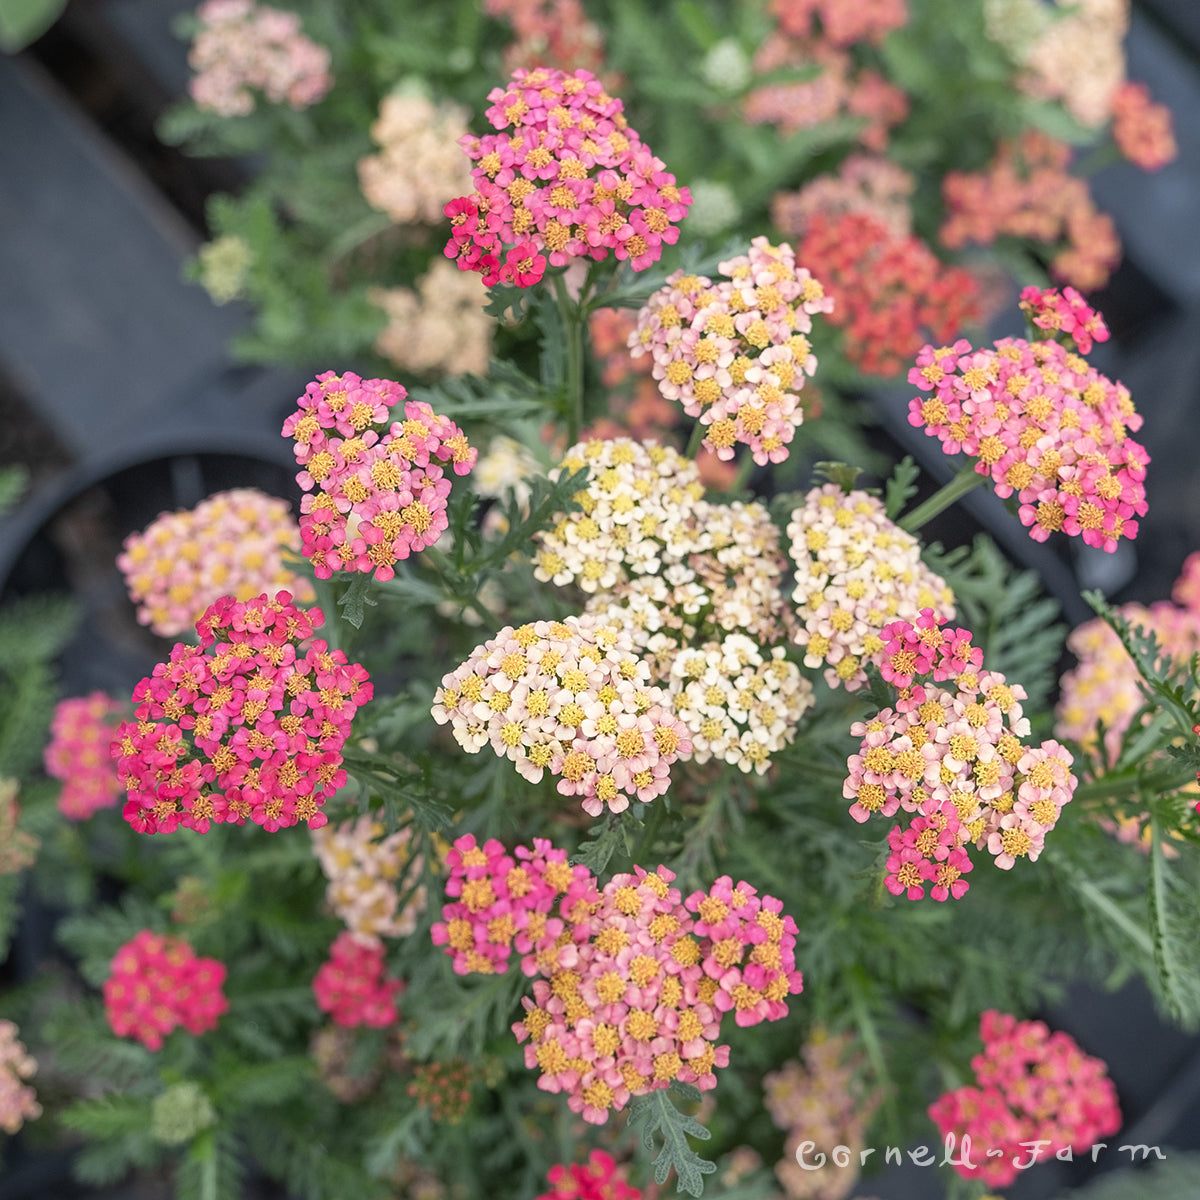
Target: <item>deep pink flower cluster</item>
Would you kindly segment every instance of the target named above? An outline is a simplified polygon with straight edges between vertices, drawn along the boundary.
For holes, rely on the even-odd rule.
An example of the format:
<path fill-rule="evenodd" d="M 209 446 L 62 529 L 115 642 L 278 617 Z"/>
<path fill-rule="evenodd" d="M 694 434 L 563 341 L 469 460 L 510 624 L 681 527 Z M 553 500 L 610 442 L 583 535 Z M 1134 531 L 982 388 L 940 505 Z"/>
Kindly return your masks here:
<path fill-rule="evenodd" d="M 434 543 L 449 524 L 446 511 L 451 482 L 443 468 L 451 465 L 456 476 L 468 473 L 479 455 L 453 420 L 435 413 L 427 403 L 407 400 L 407 391 L 395 382 L 330 371 L 308 384 L 295 412 L 283 423 L 282 436 L 294 438 L 296 462 L 303 468 L 295 478 L 308 495 L 303 497 L 300 524 L 304 554 L 312 561 L 317 578 L 329 578 L 335 570 L 375 574 L 377 581 L 393 579 L 395 563 Z M 404 420 L 392 420 L 392 408 L 404 402 Z"/>
<path fill-rule="evenodd" d="M 470 834 L 455 842 L 444 922 L 434 925 L 433 936 L 461 964 L 479 963 L 487 973 L 504 969 L 511 945 L 521 951 L 523 973 L 535 978 L 532 998 L 524 999 L 525 1017 L 512 1028 L 519 1041 L 526 1042 L 526 1065 L 540 1070 L 539 1088 L 568 1094 L 568 1107 L 598 1125 L 636 1096 L 667 1087 L 677 1078 L 705 1090 L 716 1086 L 714 1068 L 727 1065 L 729 1046 L 717 1046 L 723 1014 L 732 1011 L 739 1027 L 786 1016 L 787 998 L 803 989 L 795 963 L 796 926 L 778 901 L 726 876 L 682 902 L 670 870 L 615 875 L 602 889 L 586 867 L 567 865 L 565 854 L 541 839 L 510 857 L 496 841 L 479 848 Z"/>
<path fill-rule="evenodd" d="M 111 964 L 111 975 L 102 986 L 107 1018 L 115 1035 L 137 1037 L 150 1051 L 161 1048 L 164 1037 L 181 1025 L 195 1037 L 216 1027 L 219 1016 L 229 1008 L 222 990 L 227 970 L 219 960 L 197 957 L 189 944 L 183 939 L 142 930 L 116 952 Z"/>
<path fill-rule="evenodd" d="M 384 974 L 384 944 L 378 937 L 343 931 L 332 944 L 329 958 L 318 970 L 312 985 L 319 1008 L 330 1015 L 336 1024 L 347 1027 L 367 1026 L 373 1028 L 383 1028 L 393 1024 L 399 1019 L 394 997 L 403 992 L 402 980 L 386 978 Z"/>
<path fill-rule="evenodd" d="M 321 805 L 345 783 L 341 751 L 357 709 L 371 698 L 373 690 L 365 669 L 312 634 L 325 622 L 321 610 L 296 608 L 287 592 L 243 603 L 226 598 L 211 606 L 196 625 L 200 646 L 177 643 L 169 659 L 134 688 L 135 718 L 120 725 L 111 750 L 128 793 L 123 816 L 138 832 L 169 832 L 181 825 L 205 833 L 213 822 L 244 824 L 247 818 L 271 832 L 306 820 L 311 829 L 327 823 Z"/>
<path fill-rule="evenodd" d="M 611 1156 L 600 1150 L 592 1150 L 586 1164 L 555 1164 L 546 1175 L 552 1189 L 535 1200 L 642 1200 L 643 1192 L 626 1181 L 624 1167 L 619 1167 Z"/>
<path fill-rule="evenodd" d="M 965 339 L 943 347 L 924 346 L 908 376 L 909 383 L 932 395 L 912 399 L 908 422 L 940 440 L 946 454 L 962 453 L 976 460 L 975 471 L 990 478 L 995 492 L 1003 498 L 1018 495 L 1020 520 L 1040 542 L 1059 530 L 1109 552 L 1115 551 L 1120 539 L 1136 537 L 1139 517 L 1147 512 L 1144 483 L 1149 454 L 1128 435 L 1143 424 L 1124 385 L 1113 382 L 1057 342 L 1004 338 L 989 349 L 974 350 Z"/>
<path fill-rule="evenodd" d="M 1020 856 L 1035 860 L 1076 786 L 1072 756 L 1054 740 L 1030 748 L 1020 740 L 1029 734 L 1029 722 L 1022 714 L 1023 687 L 1008 684 L 1002 674 L 981 670 L 981 655 L 967 630 L 941 628 L 941 619 L 924 609 L 916 625 L 902 621 L 886 627 L 882 673 L 898 690 L 896 709 L 886 708 L 870 721 L 854 723 L 850 732 L 862 739 L 858 753 L 850 757 L 842 795 L 853 802 L 849 812 L 860 823 L 874 814 L 890 818 L 901 810 L 913 819 L 889 830 L 886 886 L 893 894 L 921 900 L 928 885 L 935 900 L 959 899 L 969 888 L 964 876 L 973 869 L 966 847 L 970 844 L 991 854 L 997 867 L 1009 870 Z M 937 686 L 937 681 L 952 682 L 953 690 Z"/>
<path fill-rule="evenodd" d="M 814 313 L 830 313 L 834 302 L 807 269 L 799 265 L 789 244 L 771 245 L 765 237 L 756 237 L 746 254 L 718 264 L 724 279 L 715 283 L 707 277 L 674 272 L 640 312 L 628 345 L 635 359 L 647 353 L 653 358 L 653 374 L 665 399 L 679 401 L 688 415 L 698 418 L 707 429 L 703 445 L 724 461 L 733 457 L 737 443 L 748 445 L 758 465 L 782 461 L 803 415 L 798 395 L 818 364 L 808 337 Z"/>
<path fill-rule="evenodd" d="M 1033 325 L 1051 332 L 1051 336 L 1060 335 L 1074 342 L 1080 354 L 1090 354 L 1094 342 L 1108 341 L 1110 334 L 1101 314 L 1090 307 L 1078 291 L 1068 286 L 1063 288 L 1061 294 L 1057 288 L 1041 289 L 1030 285 L 1021 291 L 1019 306 Z"/>
<path fill-rule="evenodd" d="M 101 809 L 113 807 L 121 793 L 121 783 L 114 768 L 109 750 L 117 725 L 117 719 L 126 707 L 99 690 L 86 696 L 66 699 L 56 705 L 50 728 L 50 741 L 44 752 L 44 764 L 47 774 L 61 781 L 63 786 L 58 798 L 59 811 L 69 820 L 85 820 Z"/>
<path fill-rule="evenodd" d="M 944 1138 L 952 1133 L 961 1148 L 960 1160 L 952 1165 L 967 1179 L 980 1179 L 992 1187 L 1005 1187 L 1017 1178 L 1021 1164 L 1029 1164 L 1029 1146 L 1039 1144 L 1045 1159 L 1065 1150 L 1083 1151 L 1120 1129 L 1122 1119 L 1115 1089 L 1103 1060 L 1086 1055 L 1069 1035 L 1037 1021 L 1020 1021 L 1014 1016 L 990 1010 L 982 1014 L 980 1028 L 984 1051 L 971 1060 L 976 1082 L 944 1094 L 927 1111 Z"/>
<path fill-rule="evenodd" d="M 462 139 L 461 144 L 474 163 L 475 194 L 451 201 L 444 210 L 454 229 L 444 252 L 463 269 L 480 272 L 487 287 L 499 282 L 527 288 L 541 280 L 547 265 L 562 266 L 577 258 L 603 259 L 610 251 L 638 272 L 660 259 L 663 243 L 673 244 L 692 199 L 628 125 L 621 101 L 607 94 L 602 83 L 588 70 L 517 69 L 506 87 L 493 89 L 485 116 L 497 133 Z"/>

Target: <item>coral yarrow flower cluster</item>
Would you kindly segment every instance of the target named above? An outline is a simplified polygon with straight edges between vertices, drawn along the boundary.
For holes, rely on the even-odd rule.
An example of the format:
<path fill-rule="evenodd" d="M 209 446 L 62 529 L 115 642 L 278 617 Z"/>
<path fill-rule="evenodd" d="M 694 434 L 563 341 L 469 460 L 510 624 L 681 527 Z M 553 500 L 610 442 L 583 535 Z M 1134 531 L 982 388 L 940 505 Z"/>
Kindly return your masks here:
<path fill-rule="evenodd" d="M 122 790 L 110 753 L 110 746 L 120 718 L 127 712 L 127 707 L 100 691 L 94 691 L 87 696 L 65 699 L 56 705 L 50 728 L 50 741 L 44 752 L 44 764 L 47 774 L 63 783 L 58 799 L 59 811 L 70 820 L 85 820 L 100 810 L 114 806 Z"/>
<path fill-rule="evenodd" d="M 1039 1144 L 1047 1158 L 1068 1149 L 1082 1153 L 1119 1129 L 1122 1122 L 1116 1091 L 1102 1060 L 1085 1054 L 1069 1035 L 1037 1021 L 1020 1021 L 1014 1016 L 990 1010 L 981 1015 L 980 1032 L 984 1050 L 970 1061 L 976 1082 L 942 1095 L 927 1111 L 944 1138 L 952 1133 L 963 1149 L 954 1168 L 967 1179 L 980 1179 L 994 1187 L 1006 1187 L 1018 1177 L 1021 1163 L 1028 1163 L 1028 1147 Z"/>
<path fill-rule="evenodd" d="M 567 1093 L 569 1108 L 598 1125 L 636 1096 L 668 1087 L 676 1078 L 704 1090 L 715 1087 L 714 1067 L 728 1065 L 728 1046 L 717 1046 L 723 1014 L 733 1012 L 739 1027 L 786 1016 L 788 997 L 802 990 L 794 958 L 796 927 L 777 901 L 727 877 L 682 901 L 669 870 L 616 875 L 602 888 L 584 865 L 568 866 L 565 854 L 542 839 L 510 856 L 497 841 L 478 847 L 472 835 L 462 837 L 449 857 L 448 905 L 432 936 L 454 956 L 457 971 L 479 962 L 487 973 L 505 969 L 512 947 L 521 954 L 522 971 L 535 979 L 532 998 L 524 998 L 525 1017 L 512 1028 L 525 1049 L 526 1065 L 540 1070 L 539 1088 Z"/>
<path fill-rule="evenodd" d="M 137 1038 L 150 1050 L 159 1050 L 165 1037 L 180 1025 L 196 1037 L 216 1027 L 219 1018 L 229 1007 L 222 990 L 227 970 L 217 959 L 198 957 L 186 940 L 142 930 L 118 950 L 111 962 L 111 974 L 102 986 L 108 1023 L 117 1036 Z"/>
<path fill-rule="evenodd" d="M 457 476 L 469 472 L 478 456 L 459 427 L 449 418 L 436 414 L 427 403 L 407 400 L 407 391 L 396 382 L 327 372 L 308 385 L 297 410 L 284 421 L 283 435 L 294 440 L 296 461 L 302 468 L 296 480 L 308 494 L 302 500 L 300 525 L 304 551 L 319 578 L 329 578 L 334 571 L 373 573 L 378 581 L 392 579 L 396 562 L 434 543 L 448 525 L 446 510 L 452 480 L 444 475 L 447 467 Z M 392 409 L 403 402 L 403 419 L 392 420 Z"/>
<path fill-rule="evenodd" d="M 142 532 L 129 535 L 117 560 L 132 602 L 138 606 L 138 620 L 163 637 L 173 637 L 190 629 L 208 606 L 226 594 L 240 601 L 286 589 L 304 603 L 316 599 L 311 584 L 283 562 L 283 550 L 300 551 L 301 533 L 287 503 L 250 487 L 214 494 L 193 509 L 162 514 Z"/>
<path fill-rule="evenodd" d="M 704 445 L 725 460 L 733 457 L 736 444 L 748 445 L 757 464 L 782 461 L 803 415 L 798 394 L 818 365 L 809 338 L 813 314 L 831 312 L 834 302 L 786 243 L 771 245 L 765 237 L 757 237 L 746 254 L 719 264 L 720 281 L 676 271 L 640 312 L 629 345 L 635 358 L 648 353 L 653 361 L 653 374 L 665 399 L 681 402 L 685 412 L 706 426 Z"/>
<path fill-rule="evenodd" d="M 803 504 L 792 512 L 787 528 L 796 581 L 793 597 L 799 622 L 792 636 L 805 650 L 805 666 L 824 669 L 826 683 L 856 691 L 867 683 L 865 663 L 876 662 L 884 649 L 883 628 L 895 620 L 913 621 L 927 607 L 948 620 L 954 616 L 954 595 L 943 579 L 921 562 L 919 541 L 888 518 L 882 500 L 858 489 L 847 492 L 832 482 L 808 491 Z"/>
<path fill-rule="evenodd" d="M 176 644 L 169 659 L 134 688 L 135 720 L 120 725 L 111 750 L 128 793 L 123 816 L 138 832 L 169 832 L 182 825 L 205 833 L 213 822 L 244 824 L 248 819 L 271 832 L 306 820 L 312 829 L 327 822 L 321 806 L 346 780 L 340 752 L 358 708 L 372 697 L 366 670 L 313 634 L 325 621 L 320 609 L 300 609 L 286 592 L 241 604 L 228 598 L 213 605 L 196 625 L 200 645 Z"/>
<path fill-rule="evenodd" d="M 945 453 L 975 458 L 975 471 L 989 478 L 996 493 L 1003 498 L 1017 495 L 1020 520 L 1040 542 L 1059 530 L 1112 553 L 1122 538 L 1135 538 L 1139 517 L 1147 512 L 1144 483 L 1149 454 L 1128 435 L 1143 424 L 1124 385 L 1113 382 L 1057 342 L 1007 338 L 986 349 L 974 350 L 964 338 L 947 347 L 924 346 L 907 378 L 925 393 L 910 402 L 909 422 L 939 440 Z"/>
<path fill-rule="evenodd" d="M 27 1082 L 36 1073 L 38 1064 L 19 1039 L 17 1025 L 9 1020 L 0 1018 L 0 1129 L 10 1135 L 17 1133 L 25 1122 L 39 1117 L 42 1111 L 34 1090 Z"/>
<path fill-rule="evenodd" d="M 586 813 L 623 812 L 631 800 L 649 801 L 667 791 L 670 765 L 693 749 L 686 728 L 668 706 L 662 689 L 649 683 L 649 665 L 633 653 L 628 633 L 591 615 L 552 622 L 541 621 L 504 629 L 476 649 L 458 669 L 445 676 L 435 696 L 433 715 L 440 725 L 450 722 L 456 741 L 473 754 L 490 745 L 497 755 L 509 758 L 523 777 L 536 784 L 548 770 L 562 795 L 579 796 Z"/>
<path fill-rule="evenodd" d="M 1036 860 L 1077 784 L 1071 754 L 1052 739 L 1034 748 L 1023 743 L 1030 725 L 1021 712 L 1025 691 L 996 672 L 982 670 L 982 654 L 966 629 L 945 628 L 931 610 L 924 610 L 915 624 L 899 620 L 885 628 L 881 672 L 897 691 L 896 709 L 886 708 L 870 721 L 854 723 L 850 733 L 862 739 L 858 752 L 850 757 L 842 795 L 853 802 L 849 814 L 860 823 L 875 815 L 890 818 L 900 811 L 912 819 L 890 829 L 886 884 L 891 893 L 921 900 L 928 885 L 935 900 L 959 899 L 969 887 L 964 876 L 974 868 L 966 846 L 989 852 L 998 868 L 1009 870 L 1020 857 Z"/>
<path fill-rule="evenodd" d="M 628 125 L 621 101 L 612 97 L 590 71 L 516 70 L 507 86 L 492 90 L 486 116 L 496 133 L 462 139 L 460 143 L 474 164 L 475 193 L 451 201 L 444 210 L 454 229 L 444 251 L 463 269 L 480 272 L 487 287 L 499 282 L 527 288 L 541 280 L 547 265 L 562 266 L 578 258 L 602 259 L 611 252 L 639 272 L 660 259 L 663 244 L 678 240 L 678 226 L 692 200 Z"/>
<path fill-rule="evenodd" d="M 367 1026 L 373 1028 L 383 1028 L 395 1023 L 398 1018 L 395 997 L 404 990 L 402 981 L 385 977 L 384 946 L 380 938 L 343 931 L 331 945 L 329 958 L 318 970 L 312 985 L 318 1008 L 329 1014 L 336 1024 L 345 1027 Z"/>

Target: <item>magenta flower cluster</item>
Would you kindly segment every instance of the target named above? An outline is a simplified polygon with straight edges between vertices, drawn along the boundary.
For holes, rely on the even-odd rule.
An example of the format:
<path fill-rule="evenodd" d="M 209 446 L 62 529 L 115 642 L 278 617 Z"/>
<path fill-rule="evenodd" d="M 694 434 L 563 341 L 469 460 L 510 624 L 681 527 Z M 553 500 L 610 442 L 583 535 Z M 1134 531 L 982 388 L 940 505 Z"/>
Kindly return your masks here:
<path fill-rule="evenodd" d="M 445 467 L 462 476 L 473 467 L 479 452 L 470 447 L 462 430 L 449 418 L 436 414 L 427 403 L 407 400 L 407 390 L 393 381 L 326 372 L 308 385 L 296 411 L 286 419 L 281 433 L 294 440 L 296 461 L 302 468 L 295 478 L 307 494 L 302 499 L 300 526 L 304 553 L 311 561 L 317 578 L 329 578 L 334 571 L 371 573 L 380 581 L 392 579 L 396 562 L 434 543 L 448 526 L 447 501 L 451 486 Z M 392 420 L 392 410 L 403 402 L 403 420 Z"/>
<path fill-rule="evenodd" d="M 398 1018 L 395 998 L 403 989 L 403 981 L 387 978 L 384 973 L 384 946 L 379 938 L 343 930 L 331 946 L 329 959 L 319 968 L 312 985 L 318 1008 L 330 1015 L 336 1024 L 346 1027 L 384 1028 L 395 1023 Z"/>
<path fill-rule="evenodd" d="M 168 660 L 134 688 L 135 718 L 120 725 L 111 748 L 128 794 L 123 817 L 141 833 L 170 832 L 180 826 L 206 832 L 212 823 L 244 823 L 248 819 L 271 832 L 306 820 L 311 829 L 327 823 L 321 805 L 347 780 L 340 753 L 358 707 L 371 698 L 373 689 L 365 669 L 313 634 L 325 621 L 320 609 L 298 609 L 285 591 L 242 604 L 227 597 L 210 607 L 198 623 L 199 646 L 177 643 Z"/>
<path fill-rule="evenodd" d="M 499 282 L 524 288 L 541 280 L 547 265 L 563 266 L 579 258 L 602 259 L 611 252 L 640 272 L 660 258 L 663 243 L 673 244 L 692 199 L 628 125 L 621 101 L 609 95 L 590 71 L 516 70 L 507 86 L 492 90 L 486 116 L 496 133 L 462 138 L 460 144 L 474 163 L 475 194 L 450 201 L 444 210 L 454 229 L 444 251 L 463 270 L 477 271 L 489 287 Z"/>
<path fill-rule="evenodd" d="M 95 691 L 84 697 L 69 698 L 59 702 L 55 709 L 50 728 L 51 737 L 43 755 L 46 773 L 63 784 L 58 799 L 58 809 L 69 820 L 78 821 L 90 818 L 96 811 L 115 806 L 122 790 L 109 750 L 113 735 L 125 707 L 102 691 Z"/>
<path fill-rule="evenodd" d="M 1075 344 L 1080 354 L 1087 355 L 1095 343 L 1109 340 L 1110 333 L 1101 314 L 1090 307 L 1078 291 L 1068 286 L 1059 291 L 1055 288 L 1039 289 L 1033 285 L 1022 289 L 1019 306 L 1033 325 L 1049 332 L 1052 338 L 1060 336 Z"/>

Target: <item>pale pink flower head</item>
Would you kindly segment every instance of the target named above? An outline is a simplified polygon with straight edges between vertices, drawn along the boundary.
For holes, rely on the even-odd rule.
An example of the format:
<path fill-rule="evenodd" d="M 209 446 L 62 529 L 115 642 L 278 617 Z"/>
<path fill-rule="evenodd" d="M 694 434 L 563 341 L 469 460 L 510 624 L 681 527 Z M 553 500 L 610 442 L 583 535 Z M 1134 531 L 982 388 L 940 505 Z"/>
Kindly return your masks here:
<path fill-rule="evenodd" d="M 33 1088 L 27 1081 L 37 1073 L 38 1064 L 18 1038 L 19 1028 L 10 1020 L 0 1018 L 0 1129 L 9 1135 L 15 1135 L 25 1122 L 36 1119 L 43 1113 Z"/>
<path fill-rule="evenodd" d="M 127 712 L 127 707 L 100 691 L 94 691 L 87 696 L 67 699 L 59 702 L 55 709 L 50 728 L 50 741 L 44 752 L 44 764 L 47 774 L 61 781 L 63 786 L 58 799 L 58 808 L 68 820 L 86 820 L 99 810 L 115 806 L 122 789 L 110 753 L 110 746 L 120 718 Z"/>

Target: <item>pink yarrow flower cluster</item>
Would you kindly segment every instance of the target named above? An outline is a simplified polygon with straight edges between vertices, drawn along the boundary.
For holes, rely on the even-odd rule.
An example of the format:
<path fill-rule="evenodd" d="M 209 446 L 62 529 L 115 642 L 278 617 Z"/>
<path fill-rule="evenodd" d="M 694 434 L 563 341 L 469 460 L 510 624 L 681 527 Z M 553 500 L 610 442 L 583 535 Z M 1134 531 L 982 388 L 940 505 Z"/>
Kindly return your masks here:
<path fill-rule="evenodd" d="M 191 946 L 183 939 L 142 930 L 118 950 L 111 963 L 111 974 L 102 987 L 109 1026 L 117 1036 L 137 1038 L 150 1050 L 160 1050 L 164 1038 L 180 1025 L 196 1037 L 216 1027 L 219 1018 L 229 1007 L 222 990 L 227 968 L 218 960 L 196 956 Z"/>
<path fill-rule="evenodd" d="M 399 1017 L 394 998 L 403 991 L 403 981 L 384 977 L 384 947 L 380 938 L 343 931 L 331 946 L 329 959 L 318 969 L 312 985 L 319 1009 L 330 1015 L 336 1024 L 346 1027 L 384 1028 L 395 1023 Z"/>
<path fill-rule="evenodd" d="M 586 867 L 567 865 L 565 853 L 541 839 L 509 856 L 497 841 L 478 847 L 472 834 L 463 836 L 450 854 L 445 921 L 434 926 L 433 939 L 455 957 L 456 971 L 480 963 L 486 973 L 505 969 L 511 946 L 522 954 L 522 971 L 535 979 L 532 998 L 524 998 L 525 1017 L 513 1027 L 530 1068 L 540 1069 L 539 1088 L 567 1094 L 569 1107 L 591 1123 L 602 1124 L 634 1096 L 665 1088 L 676 1078 L 705 1090 L 716 1086 L 714 1068 L 728 1064 L 729 1047 L 716 1045 L 723 1015 L 732 1012 L 739 1027 L 782 1018 L 787 1012 L 787 998 L 803 988 L 794 957 L 796 927 L 779 902 L 725 876 L 683 901 L 667 868 L 616 875 L 602 889 Z"/>
<path fill-rule="evenodd" d="M 588 815 L 624 811 L 632 798 L 647 803 L 668 789 L 670 765 L 693 750 L 687 729 L 669 707 L 662 689 L 649 683 L 649 664 L 632 653 L 629 635 L 616 626 L 587 614 L 560 622 L 541 621 L 505 629 L 474 650 L 466 662 L 445 677 L 436 694 L 432 711 L 439 724 L 450 722 L 456 741 L 473 754 L 490 744 L 496 755 L 509 758 L 523 777 L 536 784 L 546 771 L 558 778 L 557 791 L 566 796 L 579 796 Z"/>
<path fill-rule="evenodd" d="M 0 1018 L 0 1129 L 10 1135 L 16 1134 L 26 1121 L 37 1119 L 43 1113 L 34 1090 L 27 1082 L 36 1073 L 38 1064 L 18 1038 L 19 1027 L 10 1020 Z"/>
<path fill-rule="evenodd" d="M 981 1180 L 993 1187 L 1006 1187 L 1018 1177 L 1020 1163 L 1028 1163 L 1028 1146 L 1039 1145 L 1047 1159 L 1064 1150 L 1083 1152 L 1121 1128 L 1122 1119 L 1115 1089 L 1102 1060 L 1086 1055 L 1069 1035 L 1037 1021 L 1020 1021 L 1014 1016 L 990 1010 L 981 1015 L 980 1032 L 984 1051 L 971 1060 L 976 1082 L 942 1095 L 927 1111 L 945 1139 L 952 1134 L 961 1148 L 960 1159 L 953 1164 L 962 1177 Z"/>
<path fill-rule="evenodd" d="M 319 102 L 335 81 L 329 73 L 330 52 L 302 34 L 299 15 L 244 0 L 208 0 L 196 10 L 200 26 L 189 53 L 189 64 L 196 73 L 188 87 L 196 106 L 225 117 L 248 115 L 256 106 L 255 92 L 261 92 L 272 104 L 286 103 L 297 111 Z"/>
<path fill-rule="evenodd" d="M 1128 81 L 1118 87 L 1112 98 L 1112 137 L 1123 156 L 1135 165 L 1146 171 L 1157 171 L 1175 159 L 1179 151 L 1173 131 L 1172 112 L 1167 106 L 1152 102 L 1147 84 Z"/>
<path fill-rule="evenodd" d="M 300 526 L 304 553 L 311 561 L 317 578 L 329 578 L 334 571 L 372 573 L 381 581 L 393 579 L 396 562 L 434 543 L 449 524 L 446 512 L 451 481 L 444 472 L 448 466 L 459 476 L 471 470 L 479 452 L 470 447 L 460 427 L 423 402 L 409 401 L 404 387 L 390 380 L 362 380 L 357 374 L 326 372 L 308 385 L 296 411 L 286 419 L 281 433 L 294 440 L 296 461 L 302 468 L 295 478 L 307 494 L 302 499 Z M 392 420 L 392 409 L 403 403 L 403 420 Z"/>
<path fill-rule="evenodd" d="M 68 819 L 76 821 L 88 819 L 96 812 L 114 806 L 121 793 L 121 783 L 112 762 L 110 747 L 120 717 L 127 707 L 100 691 L 95 691 L 84 697 L 70 698 L 57 703 L 50 727 L 50 741 L 44 752 L 45 772 L 64 784 L 58 798 L 59 811 Z"/>
<path fill-rule="evenodd" d="M 859 751 L 850 757 L 842 795 L 853 802 L 849 814 L 860 823 L 875 815 L 891 818 L 900 810 L 912 819 L 889 830 L 886 885 L 893 894 L 921 900 L 928 885 L 935 900 L 959 899 L 970 887 L 964 876 L 974 868 L 966 847 L 987 851 L 1000 869 L 1010 869 L 1018 858 L 1038 859 L 1046 837 L 1077 786 L 1072 755 L 1054 740 L 1032 748 L 1021 741 L 1030 731 L 1021 707 L 1025 689 L 1007 683 L 1003 675 L 981 669 L 982 655 L 965 629 L 945 629 L 932 611 L 924 610 L 916 624 L 897 621 L 885 629 L 881 673 L 898 691 L 896 709 L 886 708 L 870 721 L 854 723 L 850 733 L 862 739 Z"/>
<path fill-rule="evenodd" d="M 865 41 L 879 43 L 890 32 L 907 24 L 909 15 L 906 0 L 772 0 L 771 11 L 778 19 L 780 29 L 792 37 L 805 38 L 814 35 L 814 19 L 819 17 L 821 29 L 826 39 L 835 46 L 846 47 Z"/>
<path fill-rule="evenodd" d="M 983 350 L 974 350 L 965 339 L 941 348 L 925 345 L 908 376 L 910 383 L 931 395 L 911 400 L 909 422 L 939 439 L 946 454 L 963 454 L 976 460 L 975 471 L 991 479 L 994 491 L 1003 498 L 1018 496 L 1020 520 L 1040 542 L 1059 530 L 1112 553 L 1121 539 L 1136 537 L 1139 517 L 1147 511 L 1144 483 L 1149 454 L 1128 435 L 1143 424 L 1126 388 L 1096 371 L 1084 359 L 1055 342 L 1006 338 Z"/>
<path fill-rule="evenodd" d="M 785 460 L 796 427 L 804 419 L 798 394 L 818 365 L 809 340 L 813 314 L 831 312 L 834 302 L 806 268 L 798 265 L 789 244 L 771 245 L 765 237 L 754 238 L 747 254 L 719 264 L 723 281 L 676 271 L 639 312 L 637 325 L 628 342 L 634 359 L 650 353 L 659 390 L 666 399 L 679 401 L 688 415 L 698 418 L 707 429 L 703 445 L 724 461 L 732 458 L 737 444 L 748 445 L 758 465 Z"/>
<path fill-rule="evenodd" d="M 132 602 L 138 606 L 138 620 L 163 637 L 172 637 L 190 629 L 208 606 L 226 594 L 240 600 L 285 589 L 307 603 L 316 598 L 311 583 L 284 564 L 283 550 L 300 551 L 300 530 L 286 502 L 249 487 L 214 494 L 191 510 L 163 513 L 142 532 L 129 535 L 117 560 Z"/>
<path fill-rule="evenodd" d="M 1080 354 L 1085 355 L 1091 352 L 1094 342 L 1108 341 L 1110 334 L 1101 314 L 1090 307 L 1078 291 L 1068 286 L 1059 291 L 1055 288 L 1041 289 L 1030 285 L 1021 291 L 1019 306 L 1033 325 L 1050 332 L 1050 338 L 1062 337 L 1075 344 Z"/>
<path fill-rule="evenodd" d="M 479 272 L 488 287 L 500 282 L 525 288 L 539 282 L 548 264 L 561 267 L 578 258 L 603 259 L 611 252 L 639 272 L 660 259 L 663 243 L 673 244 L 692 199 L 628 125 L 621 101 L 607 94 L 601 82 L 587 70 L 516 70 L 507 86 L 492 90 L 486 116 L 496 133 L 460 140 L 469 158 L 474 161 L 475 194 L 450 201 L 444 210 L 454 229 L 444 252 L 463 269 Z"/>
<path fill-rule="evenodd" d="M 643 1192 L 627 1182 L 624 1166 L 618 1166 L 611 1156 L 600 1150 L 592 1150 L 586 1164 L 557 1164 L 549 1170 L 546 1178 L 552 1189 L 535 1200 L 642 1200 Z"/>
<path fill-rule="evenodd" d="M 134 688 L 135 720 L 122 723 L 111 748 L 128 793 L 123 816 L 140 833 L 170 832 L 180 826 L 206 832 L 212 823 L 244 823 L 248 819 L 271 832 L 306 820 L 311 829 L 327 823 L 321 805 L 347 780 L 340 753 L 357 709 L 373 696 L 366 670 L 313 634 L 325 621 L 320 609 L 298 609 L 285 591 L 242 604 L 227 598 L 213 605 L 197 624 L 199 646 L 177 643 L 169 659 Z"/>

